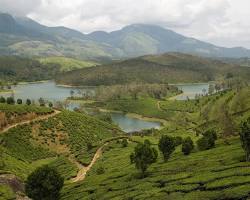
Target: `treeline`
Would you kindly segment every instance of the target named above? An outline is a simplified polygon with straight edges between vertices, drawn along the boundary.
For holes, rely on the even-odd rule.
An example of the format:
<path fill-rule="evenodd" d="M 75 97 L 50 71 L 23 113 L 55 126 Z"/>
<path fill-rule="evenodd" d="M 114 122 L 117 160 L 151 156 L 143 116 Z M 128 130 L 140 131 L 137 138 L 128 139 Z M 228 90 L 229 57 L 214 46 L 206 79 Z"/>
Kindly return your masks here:
<path fill-rule="evenodd" d="M 98 100 L 102 101 L 119 99 L 124 98 L 131 98 L 136 99 L 140 96 L 146 96 L 151 97 L 157 99 L 161 99 L 171 94 L 180 92 L 177 87 L 168 85 L 169 84 L 148 84 L 136 83 L 132 83 L 130 84 L 121 85 L 107 86 L 102 86 L 98 87 L 95 91 L 95 99 Z"/>
<path fill-rule="evenodd" d="M 136 168 L 141 171 L 142 177 L 146 176 L 146 171 L 149 166 L 157 161 L 158 156 L 158 152 L 156 148 L 151 146 L 151 142 L 147 139 L 142 143 L 138 143 L 134 150 L 130 155 L 130 160 L 132 165 L 134 163 Z M 184 155 L 187 156 L 195 150 L 195 144 L 191 138 L 192 137 L 181 138 L 183 137 L 174 137 L 166 135 L 161 135 L 158 144 L 158 148 L 163 156 L 164 162 L 167 162 L 178 146 L 181 145 L 181 150 Z M 216 147 L 217 133 L 213 128 L 202 133 L 202 137 L 201 137 L 196 141 L 197 151 L 203 151 L 208 150 Z M 244 121 L 243 120 L 241 124 L 239 133 L 241 142 L 245 155 L 245 161 L 248 162 L 250 161 L 250 117 Z"/>
<path fill-rule="evenodd" d="M 43 64 L 41 63 L 37 60 L 27 58 L 15 57 L 10 57 L 6 56 L 4 57 L 0 57 L 0 79 L 2 83 L 1 85 L 7 85 L 9 82 L 13 84 L 13 83 L 21 81 L 37 81 L 44 80 L 53 79 L 56 73 L 60 72 L 60 66 L 56 64 Z"/>

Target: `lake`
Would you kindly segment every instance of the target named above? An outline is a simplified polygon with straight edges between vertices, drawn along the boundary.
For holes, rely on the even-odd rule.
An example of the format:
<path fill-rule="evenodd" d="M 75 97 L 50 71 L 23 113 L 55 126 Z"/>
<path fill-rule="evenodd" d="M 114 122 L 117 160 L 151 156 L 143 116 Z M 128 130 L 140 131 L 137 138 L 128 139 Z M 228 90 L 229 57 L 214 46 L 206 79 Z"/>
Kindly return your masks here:
<path fill-rule="evenodd" d="M 62 101 L 69 97 L 72 90 L 73 90 L 75 96 L 79 95 L 79 96 L 86 92 L 94 92 L 93 88 L 87 87 L 80 88 L 72 87 L 73 88 L 58 86 L 52 81 L 47 82 L 31 83 L 18 85 L 12 88 L 14 91 L 14 95 L 15 99 L 19 98 L 24 100 L 24 101 L 28 98 L 37 101 L 41 97 L 46 100 L 54 102 L 58 101 Z M 151 122 L 135 118 L 121 114 L 115 113 L 111 113 L 112 119 L 124 132 L 128 132 L 139 131 L 145 129 L 158 128 L 162 125 L 158 122 Z M 207 92 L 208 90 L 209 84 L 176 84 L 177 87 L 183 91 L 183 94 L 179 95 L 174 98 L 177 100 L 186 100 L 187 96 L 191 99 L 195 98 L 195 94 L 202 94 L 202 90 L 205 88 Z M 69 105 L 69 109 L 72 110 L 76 107 L 79 107 L 79 103 L 73 102 Z M 1 95 L 6 97 L 12 95 L 10 94 L 4 93 Z"/>
<path fill-rule="evenodd" d="M 41 97 L 46 100 L 54 102 L 58 101 L 62 101 L 71 95 L 71 90 L 73 90 L 75 95 L 81 95 L 85 92 L 93 91 L 93 87 L 92 89 L 88 87 L 84 88 L 77 88 L 71 87 L 73 88 L 58 86 L 52 81 L 47 81 L 49 82 L 44 82 L 24 84 L 18 85 L 12 88 L 14 91 L 14 95 L 15 99 L 19 98 L 24 100 L 29 99 L 37 101 Z M 139 131 L 144 129 L 159 128 L 161 124 L 157 122 L 151 122 L 129 117 L 123 114 L 111 113 L 112 120 L 125 132 Z M 72 110 L 76 107 L 79 107 L 79 103 L 75 102 L 69 103 L 69 109 Z M 7 97 L 11 95 L 11 94 L 4 93 L 1 95 Z M 79 94 L 79 90 L 81 90 L 81 94 Z"/>
<path fill-rule="evenodd" d="M 209 84 L 207 83 L 196 83 L 192 84 L 173 84 L 179 88 L 177 89 L 179 89 L 183 91 L 183 93 L 175 97 L 174 98 L 174 99 L 179 100 L 187 100 L 187 98 L 191 99 L 195 99 L 195 96 L 200 94 L 207 94 L 208 92 Z M 205 92 L 202 91 L 204 90 Z"/>
<path fill-rule="evenodd" d="M 113 122 L 119 126 L 123 131 L 129 133 L 129 132 L 140 131 L 144 129 L 150 129 L 152 128 L 159 129 L 161 125 L 162 124 L 158 122 L 154 122 L 146 121 L 128 116 L 120 113 L 111 113 L 111 115 Z"/>

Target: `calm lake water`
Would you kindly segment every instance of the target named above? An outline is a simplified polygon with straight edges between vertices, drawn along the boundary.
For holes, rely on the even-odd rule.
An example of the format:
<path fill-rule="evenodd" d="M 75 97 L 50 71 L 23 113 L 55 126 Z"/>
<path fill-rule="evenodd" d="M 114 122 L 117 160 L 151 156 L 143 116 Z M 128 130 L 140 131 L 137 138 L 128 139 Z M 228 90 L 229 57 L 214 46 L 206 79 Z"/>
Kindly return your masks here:
<path fill-rule="evenodd" d="M 180 95 L 176 96 L 175 100 L 187 100 L 187 98 L 192 99 L 194 99 L 196 95 L 202 94 L 207 94 L 209 86 L 209 84 L 207 83 L 200 83 L 198 84 L 176 84 L 176 85 L 179 89 L 183 91 L 184 92 Z M 204 92 L 205 90 L 205 93 Z"/>
<path fill-rule="evenodd" d="M 112 113 L 111 116 L 114 123 L 119 125 L 120 128 L 125 132 L 130 133 L 128 132 L 140 131 L 144 129 L 148 129 L 155 128 L 157 129 L 160 128 L 161 124 L 158 122 L 151 122 L 138 119 L 127 116 L 123 114 L 117 113 Z"/>
<path fill-rule="evenodd" d="M 24 101 L 28 98 L 37 101 L 41 97 L 46 100 L 54 102 L 58 101 L 62 101 L 69 97 L 72 89 L 74 91 L 74 95 L 83 95 L 81 93 L 93 91 L 93 89 L 89 88 L 71 88 L 58 86 L 52 81 L 48 82 L 36 83 L 32 83 L 20 85 L 13 87 L 15 100 L 19 98 L 24 100 Z M 124 132 L 128 132 L 139 131 L 144 129 L 159 128 L 161 123 L 155 122 L 151 122 L 138 119 L 127 116 L 123 114 L 112 113 L 112 118 L 115 124 L 116 123 Z M 179 89 L 183 90 L 183 94 L 176 97 L 177 100 L 186 100 L 187 96 L 191 99 L 195 97 L 196 94 L 201 94 L 204 87 L 208 92 L 208 84 L 186 84 L 184 85 L 176 85 Z M 78 103 L 72 103 L 69 105 L 69 109 L 72 110 L 76 107 L 80 107 Z M 3 94 L 1 95 L 6 97 L 12 94 Z"/>

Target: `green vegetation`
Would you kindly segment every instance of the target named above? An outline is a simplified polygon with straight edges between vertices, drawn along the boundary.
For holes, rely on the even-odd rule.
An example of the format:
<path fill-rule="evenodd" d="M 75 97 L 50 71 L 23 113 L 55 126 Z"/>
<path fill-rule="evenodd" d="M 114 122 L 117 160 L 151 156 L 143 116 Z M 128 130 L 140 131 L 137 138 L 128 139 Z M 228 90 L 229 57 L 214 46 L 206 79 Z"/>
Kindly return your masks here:
<path fill-rule="evenodd" d="M 204 133 L 203 134 L 202 139 L 201 137 L 198 141 L 197 139 L 197 145 L 199 150 L 207 150 L 215 147 L 215 142 L 217 138 L 216 132 L 212 130 L 208 131 L 207 131 Z"/>
<path fill-rule="evenodd" d="M 194 144 L 191 138 L 192 137 L 189 137 L 185 138 L 182 142 L 182 151 L 184 155 L 189 155 L 194 148 Z"/>
<path fill-rule="evenodd" d="M 12 98 L 7 98 L 7 103 L 0 103 L 0 129 L 1 129 L 9 125 L 17 123 L 23 121 L 27 120 L 31 120 L 35 118 L 40 115 L 52 114 L 54 111 L 53 109 L 46 107 L 40 107 L 33 105 L 27 105 L 19 104 L 13 105 L 14 101 L 14 99 Z M 9 100 L 9 104 L 7 104 L 8 102 Z"/>
<path fill-rule="evenodd" d="M 162 135 L 159 141 L 159 142 L 158 146 L 160 151 L 162 152 L 164 159 L 165 162 L 169 159 L 171 154 L 174 152 L 175 148 L 175 142 L 174 138 L 166 135 Z"/>
<path fill-rule="evenodd" d="M 43 115 L 44 114 L 48 114 L 53 112 L 54 111 L 50 108 L 46 107 L 41 107 L 33 105 L 12 105 L 1 103 L 0 104 L 0 111 L 6 113 L 6 115 L 13 114 L 22 115 L 28 113 L 34 113 Z"/>
<path fill-rule="evenodd" d="M 101 66 L 81 69 L 61 74 L 60 76 L 57 76 L 56 81 L 60 84 L 93 86 L 108 85 L 118 85 L 127 84 L 132 82 L 145 83 L 160 83 L 158 84 L 193 82 L 206 82 L 224 78 L 226 78 L 228 73 L 232 74 L 235 77 L 241 77 L 246 80 L 248 80 L 250 73 L 250 69 L 245 67 L 241 67 L 228 64 L 222 62 L 190 55 L 177 53 L 169 53 L 157 56 L 146 56 Z"/>
<path fill-rule="evenodd" d="M 91 67 L 96 65 L 99 64 L 94 62 L 88 61 L 78 60 L 76 59 L 64 57 L 48 57 L 44 58 L 40 58 L 39 61 L 43 64 L 55 64 L 60 66 L 60 71 L 64 71 L 63 72 L 67 71 L 71 71 L 77 69 L 85 68 L 87 67 Z"/>
<path fill-rule="evenodd" d="M 246 157 L 246 161 L 250 161 L 250 117 L 246 120 L 248 121 L 243 122 L 240 133 L 240 137 L 243 149 L 244 149 Z"/>
<path fill-rule="evenodd" d="M 1 144 L 0 149 L 1 158 L 0 163 L 2 163 L 0 171 L 12 173 L 24 179 L 28 176 L 27 175 L 37 167 L 46 164 L 56 168 L 61 175 L 67 180 L 75 176 L 78 170 L 78 166 L 76 163 L 88 164 L 91 160 L 97 148 L 104 144 L 110 138 L 119 136 L 121 131 L 111 124 L 101 121 L 89 116 L 79 113 L 67 111 L 62 111 L 61 113 L 47 119 L 33 122 L 10 129 L 5 133 L 0 135 Z M 41 109 L 46 107 L 37 107 Z M 21 107 L 25 105 L 17 105 Z"/>
<path fill-rule="evenodd" d="M 39 200 L 43 199 L 50 200 L 57 200 L 59 197 L 59 193 L 61 189 L 63 186 L 64 180 L 56 170 L 56 169 L 46 165 L 36 169 L 36 170 L 29 175 L 26 182 L 25 189 L 27 195 L 34 200 Z"/>
<path fill-rule="evenodd" d="M 135 163 L 136 168 L 141 171 L 142 175 L 142 178 L 144 178 L 147 169 L 152 163 L 156 162 L 158 155 L 158 153 L 156 149 L 151 147 L 151 143 L 147 140 L 145 140 L 144 143 L 140 143 L 135 147 L 134 152 L 130 155 L 131 163 Z"/>
<path fill-rule="evenodd" d="M 4 82 L 12 82 L 10 83 L 25 81 L 35 81 L 52 79 L 55 75 L 55 74 L 59 72 L 59 66 L 55 64 L 42 64 L 38 61 L 33 59 L 17 57 L 0 57 L 0 80 Z"/>
<path fill-rule="evenodd" d="M 167 162 L 162 162 L 163 158 L 161 157 L 147 169 L 147 176 L 143 179 L 139 178 L 138 173 L 133 164 L 130 164 L 129 156 L 136 146 L 136 143 L 129 143 L 128 148 L 123 148 L 115 142 L 107 146 L 101 159 L 99 159 L 83 182 L 65 185 L 61 195 L 61 199 L 114 199 L 175 199 L 179 200 L 186 199 L 212 200 L 223 199 L 236 199 L 247 198 L 249 193 L 250 163 L 245 162 L 241 162 L 244 153 L 241 147 L 239 137 L 228 138 L 228 144 L 224 144 L 224 140 L 218 140 L 215 148 L 205 151 L 197 151 L 197 148 L 188 156 L 182 155 L 181 148 L 177 148 L 173 154 Z M 95 170 L 99 168 L 101 165 L 105 170 L 105 174 L 96 174 Z M 154 147 L 156 136 L 145 138 L 149 139 Z M 132 140 L 144 140 L 144 138 L 134 136 Z"/>

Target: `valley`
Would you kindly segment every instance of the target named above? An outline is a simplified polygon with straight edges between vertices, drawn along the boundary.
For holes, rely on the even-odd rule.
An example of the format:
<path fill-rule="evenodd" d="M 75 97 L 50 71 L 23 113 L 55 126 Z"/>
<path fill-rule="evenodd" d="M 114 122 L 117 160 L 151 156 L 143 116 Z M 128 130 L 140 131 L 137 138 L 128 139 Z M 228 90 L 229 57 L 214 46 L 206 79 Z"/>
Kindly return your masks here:
<path fill-rule="evenodd" d="M 180 34 L 163 26 L 139 23 L 123 25 L 114 23 L 112 31 L 98 31 L 99 24 L 106 30 L 106 26 L 113 21 L 96 19 L 89 22 L 81 20 L 82 15 L 74 22 L 82 28 L 94 25 L 95 31 L 85 33 L 62 26 L 54 26 L 44 25 L 34 20 L 37 16 L 33 14 L 22 16 L 3 13 L 0 7 L 0 200 L 152 200 L 250 200 L 250 69 L 249 64 L 250 50 L 242 47 L 223 47 Z M 179 28 L 187 26 L 185 19 Z M 184 9 L 200 9 L 191 6 Z M 207 39 L 218 32 L 214 31 Z"/>

